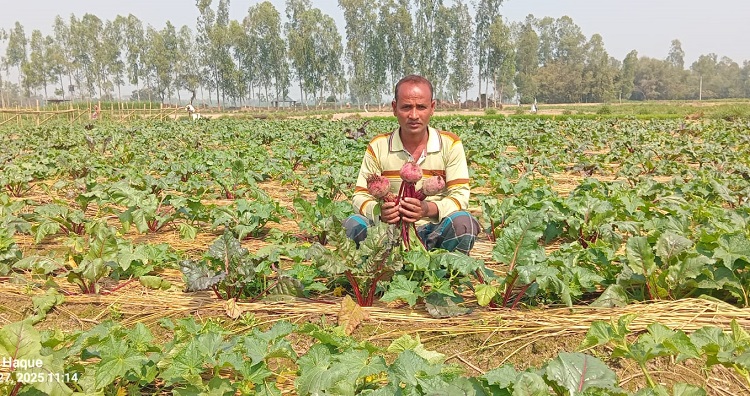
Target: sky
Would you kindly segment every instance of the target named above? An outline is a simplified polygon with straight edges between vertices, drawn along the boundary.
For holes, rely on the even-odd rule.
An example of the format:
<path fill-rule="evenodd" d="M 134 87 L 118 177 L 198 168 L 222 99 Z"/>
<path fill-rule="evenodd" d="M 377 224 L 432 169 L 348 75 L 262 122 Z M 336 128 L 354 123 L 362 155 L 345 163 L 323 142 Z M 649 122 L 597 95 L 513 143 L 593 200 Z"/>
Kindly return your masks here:
<path fill-rule="evenodd" d="M 549 16 L 555 18 L 567 15 L 580 27 L 583 34 L 588 38 L 597 33 L 601 35 L 609 55 L 621 60 L 632 50 L 637 50 L 639 55 L 662 59 L 666 58 L 673 39 L 679 39 L 685 54 L 686 68 L 701 55 L 715 52 L 720 58 L 726 56 L 742 65 L 743 61 L 750 60 L 750 45 L 746 42 L 750 36 L 750 0 L 559 0 L 506 0 L 501 7 L 501 14 L 509 21 L 523 21 L 529 13 L 538 18 Z M 194 0 L 0 0 L 0 28 L 11 29 L 17 20 L 23 25 L 28 37 L 34 28 L 51 35 L 54 18 L 58 15 L 66 19 L 73 13 L 79 18 L 86 13 L 93 13 L 103 20 L 112 20 L 118 15 L 133 14 L 146 24 L 161 30 L 167 20 L 178 28 L 187 24 L 194 32 L 198 15 Z M 312 4 L 337 22 L 341 35 L 345 38 L 343 13 L 336 1 L 311 0 Z M 244 18 L 250 6 L 259 2 L 255 0 L 230 0 L 230 18 L 238 20 Z M 285 0 L 271 0 L 282 15 L 283 24 Z M 5 48 L 0 46 L 0 53 L 4 54 Z M 446 5 L 452 4 L 452 0 L 445 0 Z"/>

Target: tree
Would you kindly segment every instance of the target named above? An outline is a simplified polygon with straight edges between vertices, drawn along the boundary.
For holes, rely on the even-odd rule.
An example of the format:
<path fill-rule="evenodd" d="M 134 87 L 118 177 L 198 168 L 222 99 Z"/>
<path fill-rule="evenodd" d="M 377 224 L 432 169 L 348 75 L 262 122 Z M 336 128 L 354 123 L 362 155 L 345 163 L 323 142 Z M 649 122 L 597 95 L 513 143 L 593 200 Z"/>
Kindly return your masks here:
<path fill-rule="evenodd" d="M 149 44 L 145 54 L 144 60 L 146 65 L 147 80 L 150 84 L 163 100 L 170 96 L 175 86 L 175 77 L 173 73 L 173 66 L 174 60 L 178 58 L 177 50 L 178 46 L 177 34 L 174 26 L 168 20 L 165 26 L 160 32 L 149 26 L 146 33 L 146 40 Z"/>
<path fill-rule="evenodd" d="M 24 29 L 20 22 L 16 21 L 14 27 L 10 32 L 8 36 L 8 43 L 6 49 L 5 63 L 4 67 L 7 69 L 9 67 L 17 67 L 18 73 L 19 85 L 21 85 L 21 75 L 23 74 L 21 68 L 27 61 L 27 49 L 28 41 L 24 31 Z"/>
<path fill-rule="evenodd" d="M 638 54 L 636 50 L 631 50 L 626 56 L 622 63 L 617 83 L 618 91 L 620 98 L 630 99 L 633 93 L 635 76 L 638 59 Z"/>
<path fill-rule="evenodd" d="M 478 89 L 481 98 L 482 90 L 482 77 L 485 77 L 485 87 L 488 85 L 486 81 L 488 77 L 489 62 L 490 32 L 490 26 L 499 16 L 499 10 L 503 0 L 480 0 L 476 8 L 475 17 L 476 26 L 475 39 L 476 58 L 478 67 L 479 79 Z"/>
<path fill-rule="evenodd" d="M 517 40 L 516 63 L 517 73 L 515 79 L 515 83 L 522 103 L 532 103 L 536 97 L 538 90 L 536 79 L 536 74 L 539 68 L 539 38 L 533 26 L 534 20 L 533 15 L 529 15 L 520 30 L 519 36 Z"/>
<path fill-rule="evenodd" d="M 115 21 L 117 26 L 121 29 L 125 54 L 125 69 L 128 78 L 128 82 L 136 87 L 136 92 L 140 93 L 139 87 L 145 71 L 142 61 L 144 57 L 145 45 L 144 30 L 142 22 L 135 16 L 130 14 L 126 17 L 118 16 Z"/>
<path fill-rule="evenodd" d="M 672 40 L 670 49 L 666 60 L 676 68 L 683 70 L 684 68 L 684 59 L 685 53 L 681 46 L 681 42 L 677 39 Z"/>
<path fill-rule="evenodd" d="M 22 70 L 24 85 L 27 91 L 27 95 L 30 96 L 31 90 L 43 89 L 45 99 L 48 97 L 47 92 L 47 87 L 49 75 L 48 61 L 48 48 L 51 43 L 47 43 L 40 30 L 36 29 L 32 31 L 30 46 L 29 60 L 22 65 Z"/>
<path fill-rule="evenodd" d="M 228 84 L 232 83 L 230 79 L 235 66 L 230 55 L 229 22 L 229 0 L 219 0 L 216 12 L 211 7 L 212 0 L 196 0 L 196 5 L 200 14 L 197 20 L 197 36 L 198 46 L 201 51 L 201 63 L 203 67 L 204 83 L 211 89 L 215 90 L 217 103 L 221 107 L 221 98 Z"/>
<path fill-rule="evenodd" d="M 450 24 L 453 28 L 451 33 L 450 48 L 451 55 L 449 62 L 450 75 L 448 81 L 448 92 L 453 96 L 459 97 L 461 92 L 464 92 L 464 100 L 468 99 L 468 89 L 472 87 L 473 65 L 473 60 L 471 48 L 471 38 L 473 30 L 473 24 L 467 5 L 461 1 L 455 1 L 451 14 Z"/>
<path fill-rule="evenodd" d="M 364 0 L 339 0 L 339 7 L 343 9 L 346 26 L 346 55 L 349 65 L 349 90 L 356 103 L 379 102 L 382 94 L 385 90 L 387 64 L 385 60 L 386 55 L 385 48 L 385 42 L 378 36 L 377 27 L 378 17 L 377 12 L 378 8 L 374 7 L 372 2 Z"/>
<path fill-rule="evenodd" d="M 614 81 L 617 70 L 613 68 L 610 58 L 605 49 L 602 37 L 598 34 L 594 34 L 586 45 L 586 59 L 583 71 L 584 94 L 586 98 L 586 102 L 604 102 L 613 98 L 615 89 Z"/>
<path fill-rule="evenodd" d="M 201 84 L 201 79 L 199 59 L 199 52 L 196 47 L 192 32 L 188 26 L 183 26 L 179 31 L 177 38 L 177 53 L 178 57 L 175 67 L 176 77 L 175 84 L 177 89 L 185 89 L 191 93 L 191 97 L 189 101 L 191 104 L 196 97 L 197 91 Z"/>
<path fill-rule="evenodd" d="M 411 3 L 409 0 L 384 0 L 381 4 L 379 13 L 379 17 L 376 29 L 377 35 L 383 44 L 384 58 L 386 73 L 390 79 L 389 87 L 393 87 L 403 76 L 413 73 L 414 69 L 414 57 L 409 56 L 403 48 L 410 48 L 414 43 L 413 23 L 409 7 Z"/>
<path fill-rule="evenodd" d="M 335 22 L 332 18 L 323 14 L 318 8 L 312 8 L 308 0 L 287 0 L 286 14 L 289 21 L 286 26 L 288 45 L 288 54 L 299 85 L 301 97 L 306 101 L 308 92 L 315 97 L 321 97 L 326 90 L 335 96 L 343 92 L 345 85 L 343 67 L 340 60 L 343 54 L 343 47 L 341 43 L 341 37 L 337 30 Z"/>
<path fill-rule="evenodd" d="M 256 73 L 258 86 L 263 87 L 265 92 L 265 98 L 269 98 L 269 90 L 274 90 L 275 96 L 280 97 L 285 96 L 289 85 L 289 67 L 286 58 L 286 47 L 281 35 L 281 27 L 280 14 L 270 2 L 266 1 L 250 8 L 243 22 L 244 27 L 253 44 L 252 51 L 255 55 L 252 66 Z"/>
<path fill-rule="evenodd" d="M 498 16 L 490 26 L 490 35 L 488 57 L 488 61 L 487 78 L 492 78 L 496 85 L 494 87 L 497 98 L 501 103 L 504 94 L 513 94 L 513 85 L 516 72 L 516 53 L 512 41 L 510 28 L 503 22 L 502 18 Z"/>

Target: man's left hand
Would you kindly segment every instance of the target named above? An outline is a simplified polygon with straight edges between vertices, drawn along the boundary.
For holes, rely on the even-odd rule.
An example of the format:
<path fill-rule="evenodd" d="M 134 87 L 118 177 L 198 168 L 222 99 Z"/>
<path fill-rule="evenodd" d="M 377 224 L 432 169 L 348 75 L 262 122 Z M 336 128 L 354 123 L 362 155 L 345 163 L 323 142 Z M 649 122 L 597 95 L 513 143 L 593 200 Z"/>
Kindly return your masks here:
<path fill-rule="evenodd" d="M 421 201 L 415 198 L 408 197 L 401 199 L 399 211 L 401 215 L 402 220 L 408 223 L 413 223 L 419 220 L 427 215 L 428 207 L 427 202 Z"/>

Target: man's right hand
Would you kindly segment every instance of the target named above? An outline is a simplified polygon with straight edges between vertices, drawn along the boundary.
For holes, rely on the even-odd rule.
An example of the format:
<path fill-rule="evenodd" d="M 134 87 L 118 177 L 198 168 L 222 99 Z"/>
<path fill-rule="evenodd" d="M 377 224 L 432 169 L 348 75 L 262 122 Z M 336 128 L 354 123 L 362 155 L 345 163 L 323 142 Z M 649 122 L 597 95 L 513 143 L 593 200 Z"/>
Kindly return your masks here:
<path fill-rule="evenodd" d="M 381 212 L 380 219 L 384 222 L 390 224 L 394 224 L 398 222 L 401 218 L 398 205 L 394 202 L 383 202 L 381 205 Z"/>

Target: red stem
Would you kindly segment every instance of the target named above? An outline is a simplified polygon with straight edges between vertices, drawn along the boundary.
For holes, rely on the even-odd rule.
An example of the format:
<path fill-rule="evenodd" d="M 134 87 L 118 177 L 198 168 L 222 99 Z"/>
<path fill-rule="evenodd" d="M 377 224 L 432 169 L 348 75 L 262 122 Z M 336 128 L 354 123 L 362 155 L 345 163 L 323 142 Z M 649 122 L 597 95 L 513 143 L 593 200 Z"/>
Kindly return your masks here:
<path fill-rule="evenodd" d="M 517 280 L 518 274 L 514 275 L 510 282 L 506 282 L 506 288 L 503 299 L 503 307 L 506 307 L 509 300 L 510 300 L 510 296 L 514 285 L 516 280 Z"/>
<path fill-rule="evenodd" d="M 119 285 L 108 291 L 104 291 L 100 294 L 109 294 L 113 293 L 118 290 L 126 286 L 135 280 L 135 279 L 131 277 L 129 280 Z"/>
<path fill-rule="evenodd" d="M 348 280 L 352 286 L 354 292 L 358 303 L 360 306 L 364 306 L 365 302 L 360 292 L 358 284 L 356 280 L 352 274 L 348 269 L 345 273 L 345 275 Z"/>
<path fill-rule="evenodd" d="M 527 290 L 535 281 L 533 282 L 528 284 L 522 287 L 515 299 L 513 304 L 510 309 L 515 309 L 523 296 L 524 296 Z"/>

